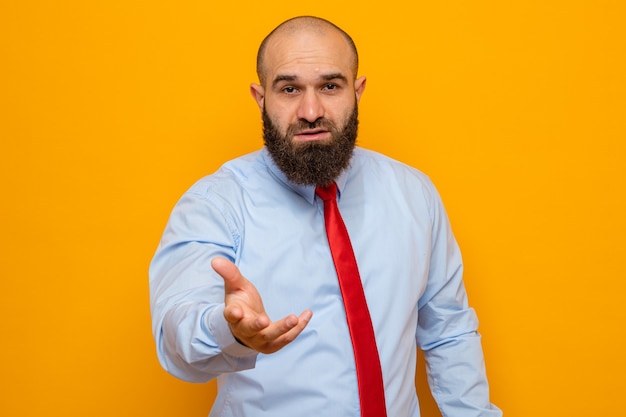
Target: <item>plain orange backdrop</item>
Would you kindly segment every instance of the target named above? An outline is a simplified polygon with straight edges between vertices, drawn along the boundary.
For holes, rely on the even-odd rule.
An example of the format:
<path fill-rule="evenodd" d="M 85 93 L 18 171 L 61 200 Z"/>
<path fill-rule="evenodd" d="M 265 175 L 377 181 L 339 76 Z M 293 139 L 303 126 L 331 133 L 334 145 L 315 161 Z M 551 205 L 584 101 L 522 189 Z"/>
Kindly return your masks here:
<path fill-rule="evenodd" d="M 151 1 L 0 1 L 0 327 L 0 415 L 8 417 L 207 416 L 216 384 L 192 385 L 168 376 L 157 364 L 149 314 L 147 269 L 172 206 L 187 187 L 228 159 L 261 147 L 260 116 L 247 88 L 255 80 L 254 61 L 258 43 L 275 25 L 294 15 L 311 14 L 329 18 L 352 34 L 361 52 L 361 74 L 369 77 L 361 104 L 360 144 L 409 163 L 430 175 L 440 190 L 464 255 L 470 301 L 479 314 L 493 401 L 510 417 L 618 415 L 624 408 L 626 362 L 624 358 L 626 229 L 626 4 L 621 0 L 408 1 L 375 3 L 321 0 L 308 7 L 284 0 L 271 2 Z M 420 364 L 418 383 L 424 416 L 437 416 Z"/>

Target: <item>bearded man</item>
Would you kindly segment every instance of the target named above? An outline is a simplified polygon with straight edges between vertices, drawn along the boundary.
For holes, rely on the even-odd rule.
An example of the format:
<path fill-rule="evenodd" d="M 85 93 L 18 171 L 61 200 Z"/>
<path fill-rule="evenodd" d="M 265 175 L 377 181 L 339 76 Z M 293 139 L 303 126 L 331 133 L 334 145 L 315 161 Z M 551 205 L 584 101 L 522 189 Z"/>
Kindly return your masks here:
<path fill-rule="evenodd" d="M 433 394 L 443 414 L 450 417 L 501 416 L 500 410 L 490 403 L 477 319 L 467 300 L 463 282 L 461 256 L 436 189 L 423 173 L 377 153 L 356 147 L 359 102 L 366 86 L 366 77 L 358 77 L 358 53 L 350 36 L 331 22 L 306 15 L 279 24 L 262 42 L 257 58 L 258 84 L 251 84 L 250 91 L 262 113 L 264 148 L 224 164 L 217 172 L 197 182 L 176 204 L 150 268 L 151 306 L 158 357 L 163 367 L 176 377 L 198 383 L 218 378 L 219 391 L 210 416 L 335 417 L 418 417 L 420 413 L 414 383 L 417 348 L 425 353 Z"/>

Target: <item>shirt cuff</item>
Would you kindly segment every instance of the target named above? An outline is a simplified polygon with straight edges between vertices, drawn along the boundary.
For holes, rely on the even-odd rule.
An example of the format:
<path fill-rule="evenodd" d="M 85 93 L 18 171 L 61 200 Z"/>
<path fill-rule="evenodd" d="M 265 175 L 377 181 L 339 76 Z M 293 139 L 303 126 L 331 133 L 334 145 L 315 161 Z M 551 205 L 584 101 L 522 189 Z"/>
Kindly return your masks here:
<path fill-rule="evenodd" d="M 206 314 L 205 321 L 208 331 L 212 335 L 221 351 L 225 354 L 237 358 L 256 357 L 258 352 L 238 342 L 233 335 L 228 324 L 224 316 L 225 305 L 219 305 Z"/>

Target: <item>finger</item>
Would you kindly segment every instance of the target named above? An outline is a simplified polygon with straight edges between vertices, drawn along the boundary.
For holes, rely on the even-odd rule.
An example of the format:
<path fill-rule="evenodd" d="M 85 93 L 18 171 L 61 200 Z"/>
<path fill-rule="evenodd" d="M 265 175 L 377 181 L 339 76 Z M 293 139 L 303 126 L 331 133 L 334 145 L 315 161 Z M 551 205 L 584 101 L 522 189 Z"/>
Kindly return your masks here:
<path fill-rule="evenodd" d="M 224 310 L 224 316 L 229 323 L 235 328 L 237 333 L 241 333 L 250 336 L 259 332 L 268 327 L 271 323 L 271 321 L 267 315 L 263 314 L 259 314 L 252 312 L 246 314 L 240 306 L 236 305 L 229 305 Z"/>
<path fill-rule="evenodd" d="M 293 340 L 302 332 L 309 322 L 312 316 L 312 312 L 310 310 L 306 310 L 298 316 L 290 315 L 278 321 L 273 323 L 264 330 L 263 333 L 264 338 L 269 342 L 275 342 L 283 346 L 287 343 Z"/>
<path fill-rule="evenodd" d="M 225 258 L 221 257 L 216 257 L 211 260 L 211 265 L 216 272 L 226 280 L 231 281 L 236 281 L 239 279 L 243 278 L 243 276 L 240 272 L 238 267 L 231 261 Z"/>
<path fill-rule="evenodd" d="M 257 336 L 262 330 L 269 326 L 271 322 L 268 316 L 263 313 L 259 314 L 245 308 L 238 304 L 232 304 L 225 307 L 223 314 L 230 327 L 231 331 L 235 337 L 243 340 L 248 338 Z"/>
<path fill-rule="evenodd" d="M 281 334 L 275 339 L 271 341 L 267 341 L 262 346 L 256 349 L 262 353 L 269 354 L 273 353 L 283 348 L 294 340 L 300 335 L 308 323 L 311 317 L 311 312 L 306 312 L 296 319 L 298 320 L 296 325 L 289 330 Z"/>
<path fill-rule="evenodd" d="M 248 281 L 241 273 L 235 264 L 224 258 L 214 258 L 211 262 L 214 271 L 220 275 L 224 281 L 224 291 L 228 293 L 242 289 Z"/>
<path fill-rule="evenodd" d="M 241 308 L 237 305 L 230 305 L 225 307 L 224 312 L 224 316 L 229 323 L 234 324 L 238 323 L 241 319 L 242 320 L 244 316 L 243 309 Z"/>

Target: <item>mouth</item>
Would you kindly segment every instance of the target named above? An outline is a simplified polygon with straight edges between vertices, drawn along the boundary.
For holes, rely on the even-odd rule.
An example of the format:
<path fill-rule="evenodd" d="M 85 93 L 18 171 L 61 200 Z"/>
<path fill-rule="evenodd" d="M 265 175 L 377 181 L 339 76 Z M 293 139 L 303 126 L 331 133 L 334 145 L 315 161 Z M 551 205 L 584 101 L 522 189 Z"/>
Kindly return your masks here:
<path fill-rule="evenodd" d="M 303 130 L 294 135 L 294 140 L 303 142 L 310 141 L 316 141 L 328 139 L 330 136 L 330 132 L 326 130 L 322 129 L 306 129 L 308 130 Z"/>

